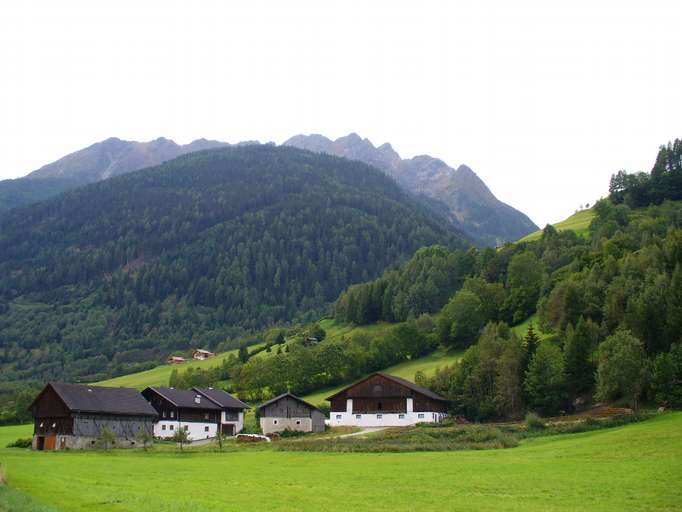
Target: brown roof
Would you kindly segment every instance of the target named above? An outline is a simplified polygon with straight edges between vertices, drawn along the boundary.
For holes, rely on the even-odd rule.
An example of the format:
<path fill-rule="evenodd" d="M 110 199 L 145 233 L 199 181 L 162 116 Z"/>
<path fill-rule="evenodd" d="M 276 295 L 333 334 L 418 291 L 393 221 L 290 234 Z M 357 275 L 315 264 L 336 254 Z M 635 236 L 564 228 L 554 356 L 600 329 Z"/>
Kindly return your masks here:
<path fill-rule="evenodd" d="M 376 375 L 386 378 L 406 387 L 417 393 L 421 394 L 434 400 L 445 401 L 449 401 L 429 389 L 413 383 L 405 379 L 382 372 L 376 372 L 357 381 L 334 394 L 326 398 L 326 400 L 330 400 L 352 387 L 362 382 L 363 382 Z"/>
<path fill-rule="evenodd" d="M 139 416 L 157 416 L 157 412 L 136 389 L 128 388 L 105 387 L 75 384 L 51 382 L 47 384 L 31 405 L 31 407 L 40 399 L 44 392 L 50 387 L 55 391 L 70 411 L 77 412 L 124 415 Z"/>

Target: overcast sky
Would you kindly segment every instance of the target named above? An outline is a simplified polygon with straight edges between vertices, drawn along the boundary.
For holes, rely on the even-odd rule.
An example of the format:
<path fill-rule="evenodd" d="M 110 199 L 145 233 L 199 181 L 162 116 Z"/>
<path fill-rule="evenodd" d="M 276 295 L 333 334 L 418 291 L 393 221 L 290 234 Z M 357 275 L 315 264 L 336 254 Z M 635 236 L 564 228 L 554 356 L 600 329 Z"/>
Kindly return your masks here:
<path fill-rule="evenodd" d="M 424 153 L 441 158 L 454 167 L 463 163 L 472 167 L 500 199 L 523 211 L 539 224 L 561 220 L 580 206 L 605 194 L 610 174 L 620 169 L 649 171 L 659 145 L 682 135 L 682 1 L 563 2 L 536 1 L 348 2 L 254 2 L 142 2 L 81 2 L 61 1 L 1 3 L 0 15 L 0 178 L 16 178 L 71 152 L 111 136 L 144 141 L 164 136 L 182 144 L 202 137 L 234 142 L 250 139 L 280 143 L 296 133 L 321 133 L 333 139 L 354 131 L 377 145 L 389 141 L 404 158 Z"/>

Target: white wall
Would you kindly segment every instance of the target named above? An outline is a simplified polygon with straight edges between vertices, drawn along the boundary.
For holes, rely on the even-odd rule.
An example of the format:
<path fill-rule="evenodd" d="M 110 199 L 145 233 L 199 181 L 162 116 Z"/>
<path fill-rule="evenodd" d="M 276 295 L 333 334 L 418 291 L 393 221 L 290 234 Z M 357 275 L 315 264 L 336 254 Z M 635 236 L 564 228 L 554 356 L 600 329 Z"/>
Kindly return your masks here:
<path fill-rule="evenodd" d="M 217 437 L 217 423 L 191 422 L 180 422 L 176 420 L 161 420 L 154 424 L 154 436 L 161 438 L 171 438 L 177 430 L 186 426 L 191 440 L 199 440 L 209 438 Z M 205 427 L 208 427 L 208 431 L 205 431 Z M 165 426 L 165 431 L 162 427 Z M 172 425 L 173 430 L 170 429 Z"/>
<path fill-rule="evenodd" d="M 239 412 L 237 421 L 231 420 L 226 420 L 226 413 L 224 410 L 221 414 L 221 423 L 226 424 L 231 424 L 235 425 L 235 434 L 237 434 L 243 430 L 244 422 L 244 412 Z"/>
<path fill-rule="evenodd" d="M 263 434 L 267 434 L 275 432 L 280 432 L 288 429 L 293 431 L 312 432 L 312 419 L 309 417 L 292 418 L 272 417 L 262 417 L 260 420 L 260 424 Z"/>
<path fill-rule="evenodd" d="M 355 414 L 347 412 L 330 412 L 330 426 L 386 427 L 403 426 L 413 425 L 417 423 L 429 423 L 442 421 L 447 415 L 443 413 L 433 412 L 407 412 L 405 413 Z"/>

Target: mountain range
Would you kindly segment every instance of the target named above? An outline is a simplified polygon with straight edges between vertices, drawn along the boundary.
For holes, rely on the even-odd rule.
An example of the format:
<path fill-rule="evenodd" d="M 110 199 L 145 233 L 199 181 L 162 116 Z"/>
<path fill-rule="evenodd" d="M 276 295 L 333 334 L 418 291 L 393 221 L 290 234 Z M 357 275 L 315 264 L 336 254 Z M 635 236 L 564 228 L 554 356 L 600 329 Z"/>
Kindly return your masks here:
<path fill-rule="evenodd" d="M 477 244 L 492 246 L 517 239 L 539 229 L 526 215 L 497 199 L 485 184 L 469 167 L 462 165 L 454 169 L 441 160 L 425 155 L 403 160 L 389 143 L 376 147 L 367 139 L 353 133 L 333 141 L 321 135 L 297 135 L 287 140 L 283 145 L 358 160 L 379 169 L 391 177 L 406 190 L 415 195 L 433 211 L 444 217 Z M 36 202 L 70 189 L 166 162 L 184 154 L 217 147 L 227 147 L 231 144 L 214 140 L 199 139 L 185 145 L 179 145 L 170 139 L 160 138 L 147 142 L 126 141 L 116 138 L 110 138 L 68 155 L 29 174 L 23 178 L 0 181 L 0 212 Z M 257 141 L 246 141 L 235 145 L 257 144 Z"/>

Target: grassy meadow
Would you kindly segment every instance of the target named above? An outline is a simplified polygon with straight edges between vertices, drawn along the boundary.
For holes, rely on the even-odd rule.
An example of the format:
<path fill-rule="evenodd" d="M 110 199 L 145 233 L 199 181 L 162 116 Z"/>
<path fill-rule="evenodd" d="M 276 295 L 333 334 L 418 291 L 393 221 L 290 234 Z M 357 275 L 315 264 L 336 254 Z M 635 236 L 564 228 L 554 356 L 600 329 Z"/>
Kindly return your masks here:
<path fill-rule="evenodd" d="M 680 511 L 682 500 L 682 413 L 666 413 L 644 422 L 605 430 L 526 439 L 517 448 L 447 452 L 401 453 L 325 453 L 277 451 L 260 446 L 221 453 L 204 451 L 180 453 L 166 450 L 138 451 L 39 453 L 23 449 L 0 448 L 0 460 L 6 469 L 10 491 L 0 491 L 0 511 L 4 499 L 18 503 L 30 496 L 34 501 L 23 510 L 88 511 L 204 512 L 254 510 L 356 510 L 543 511 Z M 30 435 L 30 427 L 0 427 L 0 447 L 18 437 Z"/>
<path fill-rule="evenodd" d="M 571 230 L 576 232 L 579 236 L 586 237 L 588 236 L 588 228 L 594 216 L 594 211 L 591 209 L 585 209 L 577 212 L 566 219 L 553 225 L 558 231 Z M 542 230 L 538 230 L 522 238 L 517 242 L 530 242 L 539 239 L 542 234 Z"/>

